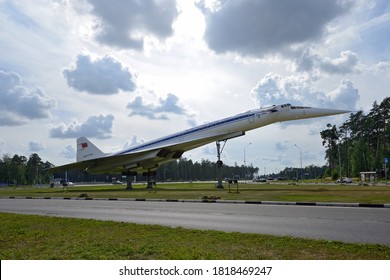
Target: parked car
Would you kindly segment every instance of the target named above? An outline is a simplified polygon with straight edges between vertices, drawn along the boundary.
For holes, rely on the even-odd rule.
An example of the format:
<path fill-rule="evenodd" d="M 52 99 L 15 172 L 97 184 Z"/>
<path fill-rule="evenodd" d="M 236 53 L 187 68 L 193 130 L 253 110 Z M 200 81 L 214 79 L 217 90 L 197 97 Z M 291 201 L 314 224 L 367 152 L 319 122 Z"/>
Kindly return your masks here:
<path fill-rule="evenodd" d="M 267 180 L 263 177 L 259 177 L 261 178 L 257 178 L 253 179 L 253 182 L 266 182 Z"/>
<path fill-rule="evenodd" d="M 335 182 L 339 183 L 352 183 L 352 179 L 347 177 L 342 178 L 341 180 L 339 179 Z"/>
<path fill-rule="evenodd" d="M 287 177 L 278 177 L 277 179 L 278 181 L 287 180 Z"/>
<path fill-rule="evenodd" d="M 61 184 L 65 187 L 74 186 L 74 183 L 72 182 L 65 182 Z"/>
<path fill-rule="evenodd" d="M 112 184 L 115 185 L 121 185 L 124 184 L 120 181 L 113 181 Z"/>

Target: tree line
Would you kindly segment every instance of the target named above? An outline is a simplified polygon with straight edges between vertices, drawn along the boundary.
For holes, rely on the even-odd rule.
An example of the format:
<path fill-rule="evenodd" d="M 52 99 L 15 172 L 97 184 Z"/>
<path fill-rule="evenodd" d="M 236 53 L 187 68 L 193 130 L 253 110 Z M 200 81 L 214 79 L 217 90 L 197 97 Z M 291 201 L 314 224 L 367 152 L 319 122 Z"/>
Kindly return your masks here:
<path fill-rule="evenodd" d="M 20 156 L 16 154 L 12 157 L 8 155 L 3 155 L 0 161 L 0 184 L 5 185 L 34 185 L 43 183 L 47 183 L 50 179 L 50 175 L 44 170 L 46 170 L 53 165 L 48 162 L 43 162 L 37 153 L 33 153 L 28 158 L 24 156 Z"/>
<path fill-rule="evenodd" d="M 70 170 L 67 172 L 59 172 L 52 174 L 46 171 L 54 165 L 47 161 L 43 162 L 37 153 L 33 153 L 28 158 L 24 156 L 20 156 L 16 154 L 12 156 L 4 154 L 0 160 L 0 185 L 9 186 L 48 184 L 53 178 L 60 178 L 64 180 L 75 182 L 91 182 L 95 181 L 102 182 L 111 182 L 114 180 L 121 180 L 121 174 L 92 174 L 77 170 Z M 176 181 L 205 180 L 216 180 L 217 168 L 217 164 L 208 160 L 203 160 L 200 162 L 194 162 L 190 159 L 182 158 L 181 159 L 164 164 L 158 169 L 154 179 L 160 181 Z M 235 164 L 235 166 L 223 165 L 222 170 L 222 178 L 251 179 L 253 174 L 258 173 L 259 169 L 251 165 L 247 166 Z M 140 174 L 136 180 L 145 180 Z"/>
<path fill-rule="evenodd" d="M 197 180 L 201 181 L 210 180 L 216 180 L 217 176 L 217 164 L 208 160 L 202 159 L 201 162 L 195 162 L 190 159 L 184 158 L 180 158 L 180 159 L 163 164 L 157 169 L 156 174 L 153 178 L 157 181 L 193 181 Z M 77 170 L 72 170 L 67 172 L 67 181 L 80 182 L 96 181 L 111 182 L 117 180 L 122 180 L 122 174 L 91 174 Z M 252 178 L 252 174 L 257 173 L 260 169 L 251 165 L 247 166 L 235 164 L 234 166 L 224 165 L 222 167 L 222 178 L 242 179 L 246 178 L 248 179 Z M 147 178 L 140 174 L 135 177 L 136 181 L 142 181 Z M 53 174 L 57 178 L 65 178 L 65 174 L 63 172 Z"/>
<path fill-rule="evenodd" d="M 379 176 L 383 178 L 385 174 L 384 164 L 385 158 L 390 158 L 390 97 L 387 97 L 379 104 L 375 101 L 367 115 L 362 111 L 351 113 L 349 119 L 339 126 L 328 124 L 326 129 L 321 132 L 322 143 L 326 150 L 325 158 L 328 165 L 327 175 L 335 178 L 340 177 L 359 177 L 359 172 L 370 171 L 375 171 Z"/>
<path fill-rule="evenodd" d="M 78 170 L 70 170 L 66 172 L 48 173 L 47 169 L 53 166 L 50 162 L 43 162 L 37 153 L 33 153 L 29 158 L 15 154 L 14 156 L 4 155 L 0 160 L 0 185 L 9 186 L 47 184 L 56 178 L 58 181 L 65 180 L 73 182 L 107 182 L 118 181 L 123 179 L 121 174 L 92 174 Z M 164 164 L 157 170 L 154 179 L 158 181 L 194 181 L 217 180 L 218 169 L 217 163 L 209 160 L 203 159 L 199 162 L 184 158 Z M 267 177 L 288 179 L 299 178 L 316 178 L 324 176 L 326 166 L 321 167 L 310 165 L 301 170 L 296 168 L 286 168 L 278 173 L 262 174 L 261 177 Z M 246 166 L 235 163 L 233 166 L 227 165 L 222 165 L 222 178 L 236 179 L 241 180 L 251 180 L 256 177 L 260 177 L 259 167 L 255 167 L 251 164 Z M 146 179 L 142 175 L 138 175 L 135 181 L 141 181 Z"/>
<path fill-rule="evenodd" d="M 181 158 L 181 159 L 167 163 L 161 166 L 157 171 L 156 180 L 162 181 L 177 180 L 181 181 L 198 180 L 202 181 L 207 180 L 216 180 L 217 176 L 217 163 L 209 160 L 202 159 L 201 162 L 194 162 L 190 159 L 185 158 Z M 251 164 L 246 166 L 235 163 L 234 166 L 224 165 L 223 164 L 221 173 L 223 178 L 240 179 L 251 179 L 253 174 L 258 173 L 259 168 L 255 167 Z"/>

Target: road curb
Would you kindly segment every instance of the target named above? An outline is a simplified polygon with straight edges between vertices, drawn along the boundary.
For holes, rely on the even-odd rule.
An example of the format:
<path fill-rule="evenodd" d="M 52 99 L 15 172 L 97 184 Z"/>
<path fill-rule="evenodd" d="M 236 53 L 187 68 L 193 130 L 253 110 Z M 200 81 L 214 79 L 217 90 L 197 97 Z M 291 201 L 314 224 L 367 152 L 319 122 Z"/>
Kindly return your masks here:
<path fill-rule="evenodd" d="M 190 203 L 213 203 L 236 204 L 271 205 L 311 206 L 334 207 L 350 207 L 373 208 L 390 208 L 390 204 L 380 204 L 358 203 L 342 203 L 320 202 L 299 202 L 277 201 L 256 201 L 234 200 L 214 200 L 202 199 L 198 200 L 190 199 L 157 199 L 135 198 L 103 198 L 81 197 L 42 197 L 20 196 L 11 196 L 7 197 L 0 197 L 0 199 L 38 199 L 69 200 L 94 200 L 117 201 L 133 201 L 156 202 L 167 202 Z"/>

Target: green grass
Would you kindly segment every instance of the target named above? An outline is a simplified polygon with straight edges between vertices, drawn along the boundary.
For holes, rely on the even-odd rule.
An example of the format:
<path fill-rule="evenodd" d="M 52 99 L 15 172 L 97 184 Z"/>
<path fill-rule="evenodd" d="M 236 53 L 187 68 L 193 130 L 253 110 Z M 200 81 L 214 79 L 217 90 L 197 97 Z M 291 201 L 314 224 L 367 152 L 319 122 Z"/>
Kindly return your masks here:
<path fill-rule="evenodd" d="M 193 230 L 146 225 L 88 220 L 34 216 L 30 215 L 0 214 L 0 259 L 7 259 L 390 259 L 390 247 L 378 245 L 363 245 L 285 237 L 278 237 L 265 235 Z M 147 190 L 144 185 L 135 185 L 132 191 L 125 190 L 125 186 L 115 186 L 111 185 L 82 187 L 78 186 L 70 187 L 65 193 L 62 188 L 38 188 L 30 187 L 16 188 L 12 187 L 0 189 L 0 197 L 78 197 L 86 195 L 91 198 L 129 198 L 162 199 L 201 199 L 205 196 L 215 196 L 225 200 L 272 201 L 323 202 L 366 203 L 390 203 L 390 188 L 382 186 L 369 186 L 365 187 L 352 185 L 312 184 L 291 185 L 287 184 L 239 184 L 239 194 L 233 186 L 230 194 L 227 189 L 216 189 L 212 183 L 183 183 L 179 184 L 158 184 L 154 190 Z"/>
<path fill-rule="evenodd" d="M 128 223 L 99 221 L 93 220 L 50 217 L 41 216 L 0 213 L 0 259 L 65 259 L 83 260 L 92 259 L 96 260 L 105 259 L 163 259 L 167 260 L 188 259 L 194 260 L 203 259 L 300 259 L 379 259 L 390 260 L 390 247 L 379 245 L 350 244 L 346 243 L 264 235 L 195 230 L 148 225 L 139 225 Z"/>
<path fill-rule="evenodd" d="M 37 188 L 29 187 L 19 188 L 9 187 L 0 189 L 0 196 L 58 197 L 78 197 L 85 194 L 91 198 L 134 198 L 157 199 L 202 199 L 203 196 L 215 196 L 225 200 L 269 201 L 315 202 L 363 203 L 373 204 L 382 203 L 386 204 L 390 202 L 390 187 L 380 186 L 372 186 L 338 185 L 317 183 L 295 185 L 287 184 L 240 184 L 238 194 L 235 187 L 231 187 L 231 193 L 228 192 L 228 188 L 222 189 L 216 189 L 212 183 L 179 183 L 177 184 L 159 184 L 152 190 L 147 190 L 144 185 L 135 185 L 133 190 L 125 190 L 125 186 L 108 185 L 87 187 L 77 186 L 69 187 L 67 191 L 63 191 L 62 187 L 52 188 Z"/>

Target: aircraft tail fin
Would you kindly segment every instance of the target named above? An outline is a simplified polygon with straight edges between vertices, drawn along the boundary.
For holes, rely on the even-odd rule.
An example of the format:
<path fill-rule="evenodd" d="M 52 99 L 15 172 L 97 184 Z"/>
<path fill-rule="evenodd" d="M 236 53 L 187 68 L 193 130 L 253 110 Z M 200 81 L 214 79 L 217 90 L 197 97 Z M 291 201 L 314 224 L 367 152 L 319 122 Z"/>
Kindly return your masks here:
<path fill-rule="evenodd" d="M 76 159 L 77 157 L 77 162 L 94 159 L 99 158 L 106 156 L 106 154 L 104 153 L 99 149 L 91 142 L 86 138 L 85 137 L 81 137 L 77 139 L 77 154 Z"/>

